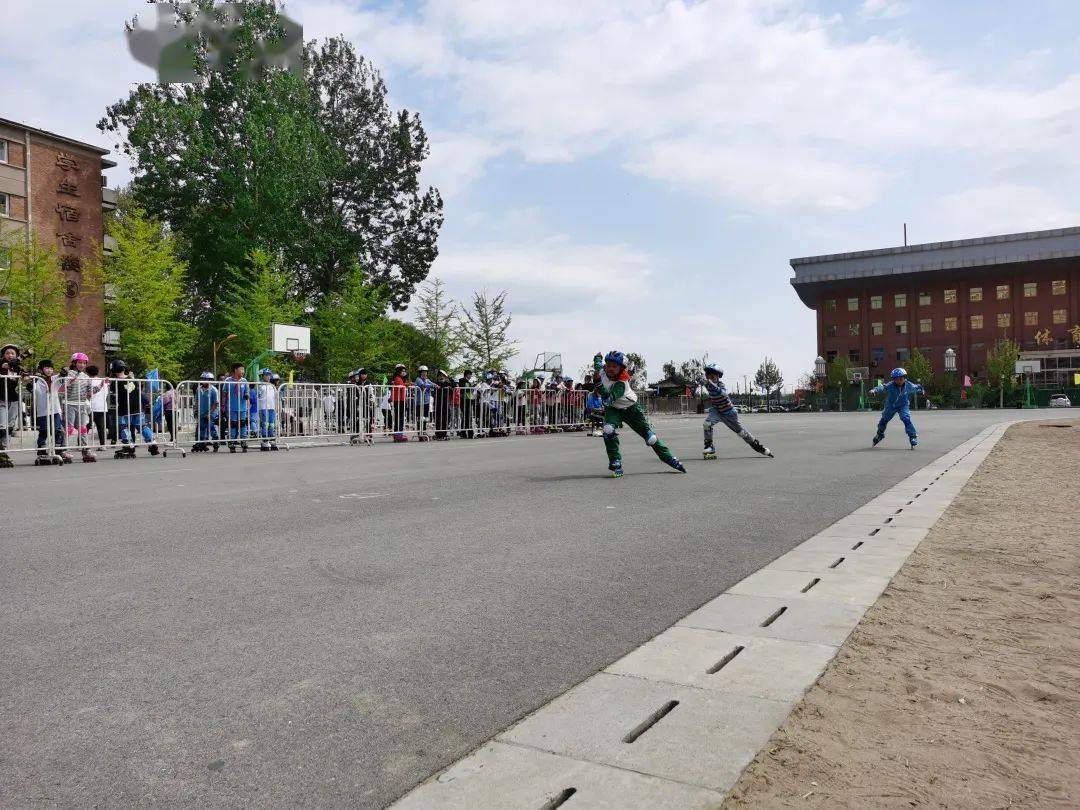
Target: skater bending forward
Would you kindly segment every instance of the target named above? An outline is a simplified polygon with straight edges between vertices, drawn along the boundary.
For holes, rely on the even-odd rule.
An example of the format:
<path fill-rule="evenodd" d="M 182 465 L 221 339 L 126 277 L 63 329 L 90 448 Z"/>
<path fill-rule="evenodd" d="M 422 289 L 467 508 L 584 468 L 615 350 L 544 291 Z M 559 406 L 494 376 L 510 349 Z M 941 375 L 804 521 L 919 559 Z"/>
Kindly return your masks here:
<path fill-rule="evenodd" d="M 701 382 L 710 399 L 710 407 L 704 422 L 704 451 L 703 455 L 705 459 L 716 459 L 716 454 L 713 442 L 713 426 L 721 421 L 757 452 L 768 457 L 774 457 L 771 451 L 741 425 L 737 411 L 728 398 L 725 387 L 722 381 L 723 370 L 714 364 L 705 365 L 705 377 Z"/>
<path fill-rule="evenodd" d="M 603 437 L 613 477 L 622 477 L 623 470 L 618 431 L 624 423 L 645 440 L 646 444 L 652 448 L 661 461 L 680 472 L 687 472 L 684 467 L 652 430 L 632 388 L 623 353 L 611 350 L 605 358 L 598 353 L 594 358 L 597 380 L 595 390 L 601 397 L 604 405 Z"/>
<path fill-rule="evenodd" d="M 891 373 L 889 383 L 877 386 L 870 390 L 871 395 L 886 394 L 886 399 L 873 441 L 874 447 L 884 439 L 887 424 L 897 414 L 903 422 L 912 450 L 918 445 L 917 431 L 911 419 L 909 409 L 909 396 L 914 393 L 924 393 L 923 386 L 908 381 L 906 369 L 896 368 Z"/>

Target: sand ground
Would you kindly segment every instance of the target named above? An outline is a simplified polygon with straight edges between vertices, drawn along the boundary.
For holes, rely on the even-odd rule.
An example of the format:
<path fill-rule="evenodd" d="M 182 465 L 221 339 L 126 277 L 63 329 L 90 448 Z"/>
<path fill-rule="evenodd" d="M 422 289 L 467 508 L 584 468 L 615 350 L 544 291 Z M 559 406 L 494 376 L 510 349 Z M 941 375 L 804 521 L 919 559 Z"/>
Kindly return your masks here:
<path fill-rule="evenodd" d="M 1013 426 L 853 633 L 828 669 L 743 775 L 723 807 L 922 808 L 1080 807 L 1080 422 L 1066 419 Z"/>

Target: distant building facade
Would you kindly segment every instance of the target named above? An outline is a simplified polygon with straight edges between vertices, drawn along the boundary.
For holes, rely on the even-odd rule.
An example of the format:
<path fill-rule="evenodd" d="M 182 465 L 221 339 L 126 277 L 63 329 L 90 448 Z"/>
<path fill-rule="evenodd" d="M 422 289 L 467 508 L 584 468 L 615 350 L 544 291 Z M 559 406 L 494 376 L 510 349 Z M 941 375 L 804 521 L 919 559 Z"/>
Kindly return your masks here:
<path fill-rule="evenodd" d="M 987 353 L 1003 337 L 1019 343 L 1023 360 L 1039 360 L 1042 370 L 1033 381 L 1045 387 L 1072 387 L 1074 373 L 1080 373 L 1080 227 L 791 259 L 795 275 L 791 282 L 801 300 L 817 313 L 817 352 L 828 361 L 843 355 L 854 365 L 869 367 L 875 377 L 905 363 L 916 348 L 930 360 L 935 372 L 944 371 L 945 350 L 951 348 L 957 352 L 957 373 L 983 378 Z"/>
<path fill-rule="evenodd" d="M 95 362 L 102 363 L 112 336 L 107 334 L 102 290 L 84 290 L 83 269 L 102 248 L 108 256 L 112 249 L 112 240 L 104 234 L 104 212 L 116 208 L 116 192 L 105 187 L 104 170 L 117 165 L 106 159 L 107 150 L 59 135 L 0 118 L 0 235 L 28 239 L 33 235 L 41 242 L 54 246 L 61 258 L 71 315 L 58 337 L 71 349 L 86 352 Z M 53 358 L 58 363 L 67 358 Z"/>

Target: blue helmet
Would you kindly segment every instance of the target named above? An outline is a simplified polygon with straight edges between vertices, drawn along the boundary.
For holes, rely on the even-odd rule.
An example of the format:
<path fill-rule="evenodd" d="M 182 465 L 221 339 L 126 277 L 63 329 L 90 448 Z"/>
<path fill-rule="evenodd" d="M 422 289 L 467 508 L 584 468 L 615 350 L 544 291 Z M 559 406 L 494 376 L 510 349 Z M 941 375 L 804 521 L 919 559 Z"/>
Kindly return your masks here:
<path fill-rule="evenodd" d="M 204 371 L 200 376 L 200 380 L 209 381 L 214 380 L 214 375 L 208 371 Z"/>
<path fill-rule="evenodd" d="M 605 362 L 613 362 L 623 367 L 627 366 L 625 356 L 621 351 L 616 350 L 612 350 L 604 358 Z"/>
<path fill-rule="evenodd" d="M 907 370 L 901 367 L 893 369 L 890 375 L 891 379 L 897 379 L 903 377 L 907 377 Z"/>
<path fill-rule="evenodd" d="M 722 378 L 724 373 L 722 369 L 717 364 L 711 363 L 704 366 L 704 370 L 707 374 L 711 372 L 716 374 Z"/>
<path fill-rule="evenodd" d="M 271 369 L 267 368 L 264 368 L 259 371 L 259 375 L 260 377 L 266 375 L 272 375 L 273 373 Z"/>

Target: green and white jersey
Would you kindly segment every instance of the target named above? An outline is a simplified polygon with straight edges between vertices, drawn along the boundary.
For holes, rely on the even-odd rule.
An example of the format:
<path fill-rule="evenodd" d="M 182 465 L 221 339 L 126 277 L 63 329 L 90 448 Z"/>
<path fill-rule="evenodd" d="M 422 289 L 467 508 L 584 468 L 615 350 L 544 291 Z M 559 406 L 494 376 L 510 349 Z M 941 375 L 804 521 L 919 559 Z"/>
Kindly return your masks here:
<path fill-rule="evenodd" d="M 622 410 L 632 407 L 637 401 L 637 397 L 632 388 L 629 376 L 624 370 L 618 379 L 613 380 L 607 376 L 603 369 L 603 364 L 598 362 L 594 363 L 605 406 Z"/>

